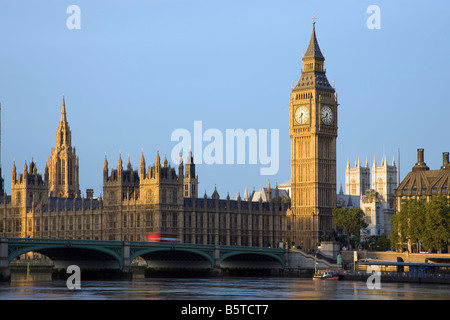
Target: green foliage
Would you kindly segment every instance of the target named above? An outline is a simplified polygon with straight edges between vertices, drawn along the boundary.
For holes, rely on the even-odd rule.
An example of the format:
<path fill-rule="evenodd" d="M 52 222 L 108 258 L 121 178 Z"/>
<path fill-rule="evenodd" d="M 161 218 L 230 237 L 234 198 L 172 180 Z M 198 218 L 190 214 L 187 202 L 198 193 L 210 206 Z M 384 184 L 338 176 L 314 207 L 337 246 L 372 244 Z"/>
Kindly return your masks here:
<path fill-rule="evenodd" d="M 386 251 L 390 249 L 391 248 L 390 241 L 389 237 L 384 234 L 380 235 L 374 235 L 367 237 L 363 243 L 363 247 L 366 249 L 371 250 L 382 251 Z"/>
<path fill-rule="evenodd" d="M 410 248 L 415 245 L 417 249 L 422 245 L 424 250 L 439 251 L 446 248 L 450 237 L 450 200 L 444 196 L 438 196 L 426 203 L 416 200 L 409 200 L 403 203 L 400 211 L 395 214 L 391 219 L 392 231 L 390 237 L 392 248 L 398 251 L 405 243 Z"/>
<path fill-rule="evenodd" d="M 360 236 L 360 230 L 365 228 L 368 226 L 365 220 L 365 216 L 363 211 L 359 208 L 346 209 L 344 208 L 337 208 L 333 210 L 333 215 L 334 221 L 337 227 L 343 231 L 343 233 L 347 235 L 347 243 L 350 244 L 350 237 L 354 236 L 357 243 Z"/>
<path fill-rule="evenodd" d="M 425 224 L 422 239 L 421 238 L 422 244 L 431 250 L 440 250 L 446 247 L 449 239 L 450 239 L 450 201 L 445 197 L 441 196 L 435 198 L 426 204 L 426 211 Z"/>
<path fill-rule="evenodd" d="M 390 249 L 390 241 L 388 237 L 384 234 L 383 234 L 379 236 L 378 237 L 375 243 L 375 250 L 384 251 L 386 251 Z"/>

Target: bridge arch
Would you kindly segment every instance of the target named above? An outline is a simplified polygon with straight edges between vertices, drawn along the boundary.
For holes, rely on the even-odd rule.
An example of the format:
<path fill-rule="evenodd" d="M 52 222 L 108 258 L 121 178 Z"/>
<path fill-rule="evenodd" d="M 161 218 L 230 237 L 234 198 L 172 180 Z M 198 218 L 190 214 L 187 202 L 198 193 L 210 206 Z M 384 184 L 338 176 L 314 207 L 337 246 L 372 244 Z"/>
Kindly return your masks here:
<path fill-rule="evenodd" d="M 221 265 L 227 265 L 227 262 L 232 262 L 230 261 L 236 260 L 241 262 L 241 265 L 245 261 L 251 261 L 256 264 L 260 262 L 265 262 L 265 266 L 272 268 L 275 267 L 284 268 L 285 264 L 284 258 L 277 254 L 269 252 L 255 252 L 243 251 L 235 250 L 237 251 L 227 252 L 222 255 L 220 259 L 221 261 Z"/>
<path fill-rule="evenodd" d="M 155 262 L 161 260 L 176 262 L 174 263 L 179 262 L 176 266 L 182 268 L 190 265 L 188 262 L 197 263 L 205 262 L 206 264 L 209 268 L 214 266 L 214 259 L 213 250 L 210 252 L 203 250 L 199 250 L 191 248 L 175 247 L 177 248 L 165 247 L 155 247 L 148 247 L 133 251 L 130 255 L 130 261 L 132 261 L 138 257 L 142 258 L 148 262 L 151 261 Z M 179 263 L 184 262 L 184 264 Z"/>
<path fill-rule="evenodd" d="M 87 265 L 87 261 L 92 267 L 96 263 L 103 266 L 104 264 L 115 265 L 120 268 L 123 268 L 122 248 L 118 247 L 104 246 L 100 244 L 94 246 L 90 243 L 77 243 L 76 240 L 54 241 L 54 243 L 42 241 L 35 241 L 30 240 L 26 242 L 24 241 L 15 241 L 11 238 L 8 255 L 8 264 L 21 255 L 30 252 L 34 252 L 42 254 L 51 259 L 55 264 L 55 268 L 66 267 L 65 264 L 74 264 Z"/>

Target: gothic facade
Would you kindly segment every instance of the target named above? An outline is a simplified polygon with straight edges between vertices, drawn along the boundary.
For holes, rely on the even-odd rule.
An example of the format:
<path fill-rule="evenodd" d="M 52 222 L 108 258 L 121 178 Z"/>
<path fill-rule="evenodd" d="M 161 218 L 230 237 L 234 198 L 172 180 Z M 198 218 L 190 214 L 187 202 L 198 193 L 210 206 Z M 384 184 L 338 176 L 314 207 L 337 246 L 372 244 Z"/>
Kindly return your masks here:
<path fill-rule="evenodd" d="M 134 169 L 129 158 L 125 168 L 120 155 L 116 168 L 109 169 L 109 164 L 105 155 L 103 173 L 103 196 L 94 200 L 92 196 L 80 198 L 78 160 L 74 149 L 71 145 L 71 134 L 67 120 L 65 102 L 63 97 L 61 118 L 56 135 L 56 144 L 53 148 L 43 175 L 38 173 L 36 163 L 25 164 L 22 173 L 18 174 L 15 164 L 12 169 L 12 182 L 11 195 L 5 195 L 0 206 L 0 229 L 5 237 L 62 238 L 110 240 L 128 239 L 134 241 L 144 241 L 149 232 L 164 232 L 177 234 L 181 242 L 188 243 L 258 246 L 272 246 L 285 239 L 286 221 L 286 211 L 289 206 L 278 194 L 278 189 L 268 189 L 264 202 L 262 197 L 252 200 L 252 195 L 244 200 L 239 197 L 235 200 L 220 198 L 216 189 L 211 196 L 198 197 L 198 178 L 191 153 L 187 158 L 188 163 L 184 164 L 181 155 L 178 167 L 172 167 L 165 156 L 162 162 L 158 152 L 153 165 L 146 166 L 146 161 L 143 153 L 140 162 L 139 170 Z"/>
<path fill-rule="evenodd" d="M 355 166 L 351 167 L 349 161 L 347 161 L 345 180 L 345 196 L 341 186 L 337 204 L 340 207 L 345 207 L 349 208 L 360 207 L 364 212 L 367 225 L 366 232 L 367 236 L 374 235 L 389 234 L 391 231 L 390 219 L 395 212 L 395 204 L 394 193 L 397 187 L 397 169 L 394 158 L 391 164 L 388 164 L 386 156 L 383 156 L 381 162 L 378 166 L 375 156 L 371 170 L 366 159 L 365 166 L 362 166 L 359 159 L 355 162 Z"/>
<path fill-rule="evenodd" d="M 4 195 L 0 207 L 0 230 L 7 237 L 61 238 L 144 241 L 148 232 L 164 232 L 177 234 L 181 242 L 189 243 L 258 246 L 274 246 L 281 242 L 298 245 L 307 250 L 317 248 L 321 241 L 329 239 L 333 232 L 332 212 L 336 205 L 336 173 L 337 97 L 325 74 L 324 57 L 318 47 L 314 21 L 311 38 L 303 60 L 301 76 L 290 97 L 291 179 L 289 186 L 282 189 L 268 187 L 232 200 L 228 195 L 222 200 L 216 190 L 210 195 L 199 196 L 198 191 L 199 180 L 191 153 L 184 164 L 181 156 L 178 164 L 170 165 L 165 156 L 162 162 L 158 151 L 153 164 L 148 165 L 143 153 L 138 170 L 134 169 L 129 158 L 125 166 L 120 154 L 116 166 L 111 168 L 106 155 L 104 160 L 102 197 L 94 199 L 92 190 L 87 190 L 86 197 L 82 199 L 79 185 L 79 161 L 71 142 L 72 135 L 67 118 L 64 96 L 55 142 L 43 174 L 38 173 L 36 162 L 25 163 L 21 174 L 13 165 L 11 195 Z"/>

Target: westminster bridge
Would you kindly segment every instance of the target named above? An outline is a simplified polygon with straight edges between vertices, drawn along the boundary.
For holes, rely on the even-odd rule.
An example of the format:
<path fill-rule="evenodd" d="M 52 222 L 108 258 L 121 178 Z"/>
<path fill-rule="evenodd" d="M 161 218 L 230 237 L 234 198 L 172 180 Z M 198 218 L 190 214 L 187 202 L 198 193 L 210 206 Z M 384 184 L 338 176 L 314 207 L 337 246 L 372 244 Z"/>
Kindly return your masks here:
<path fill-rule="evenodd" d="M 119 270 L 124 273 L 129 273 L 136 261 L 145 261 L 146 267 L 155 268 L 168 268 L 209 269 L 220 273 L 220 270 L 227 268 L 270 269 L 275 270 L 298 269 L 331 268 L 335 265 L 324 260 L 318 259 L 299 250 L 289 250 L 281 248 L 211 245 L 180 243 L 97 240 L 58 239 L 16 238 L 0 238 L 0 276 L 9 277 L 11 262 L 22 255 L 31 252 L 39 253 L 51 259 L 54 265 L 53 269 L 65 269 L 71 265 L 76 265 L 83 269 L 110 269 Z"/>

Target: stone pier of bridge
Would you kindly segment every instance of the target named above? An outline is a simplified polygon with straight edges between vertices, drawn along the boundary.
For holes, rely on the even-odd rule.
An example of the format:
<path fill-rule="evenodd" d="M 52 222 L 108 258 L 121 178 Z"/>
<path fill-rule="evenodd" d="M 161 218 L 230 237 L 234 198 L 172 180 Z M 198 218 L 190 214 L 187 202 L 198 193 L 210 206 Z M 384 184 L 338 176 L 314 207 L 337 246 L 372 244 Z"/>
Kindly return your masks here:
<path fill-rule="evenodd" d="M 10 273 L 8 257 L 8 239 L 6 238 L 0 238 L 0 280 L 3 278 L 8 278 L 10 277 Z"/>

